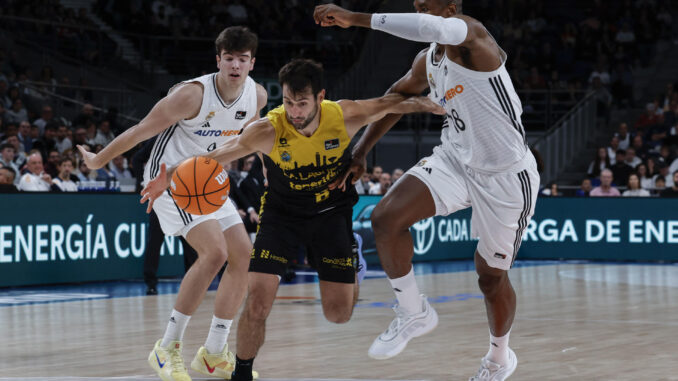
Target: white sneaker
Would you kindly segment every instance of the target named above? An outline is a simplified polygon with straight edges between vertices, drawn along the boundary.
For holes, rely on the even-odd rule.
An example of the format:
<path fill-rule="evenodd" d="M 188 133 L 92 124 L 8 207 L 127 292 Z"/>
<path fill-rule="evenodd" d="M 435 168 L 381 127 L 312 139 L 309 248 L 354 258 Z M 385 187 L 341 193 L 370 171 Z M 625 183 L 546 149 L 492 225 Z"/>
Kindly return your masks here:
<path fill-rule="evenodd" d="M 484 357 L 481 361 L 481 366 L 476 375 L 470 378 L 469 381 L 503 381 L 513 374 L 517 367 L 517 358 L 514 352 L 509 347 L 509 363 L 505 366 L 495 363 Z"/>
<path fill-rule="evenodd" d="M 388 329 L 375 339 L 368 351 L 368 355 L 372 358 L 377 359 L 387 359 L 395 356 L 402 352 L 411 339 L 431 332 L 438 325 L 438 316 L 436 312 L 429 303 L 425 295 L 421 295 L 422 300 L 423 312 L 412 314 L 408 314 L 396 304 L 393 308 L 396 314 L 396 318 L 391 323 Z"/>

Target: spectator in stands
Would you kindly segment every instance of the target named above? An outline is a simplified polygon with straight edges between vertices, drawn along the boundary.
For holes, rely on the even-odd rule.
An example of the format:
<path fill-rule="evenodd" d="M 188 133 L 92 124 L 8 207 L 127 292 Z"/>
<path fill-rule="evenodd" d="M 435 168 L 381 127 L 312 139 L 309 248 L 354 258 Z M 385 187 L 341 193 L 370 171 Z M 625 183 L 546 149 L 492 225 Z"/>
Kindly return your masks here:
<path fill-rule="evenodd" d="M 120 155 L 112 160 L 109 168 L 114 175 L 116 179 L 120 180 L 121 179 L 129 179 L 133 178 L 132 174 L 128 169 L 126 165 L 126 160 L 124 156 Z"/>
<path fill-rule="evenodd" d="M 648 149 L 645 143 L 643 138 L 640 134 L 635 136 L 632 139 L 632 145 L 631 145 L 634 149 L 636 153 L 636 156 L 640 157 L 643 161 L 648 159 Z"/>
<path fill-rule="evenodd" d="M 375 166 L 374 168 L 373 166 L 372 174 L 370 180 L 373 186 L 379 183 L 383 170 L 381 166 Z"/>
<path fill-rule="evenodd" d="M 14 184 L 16 177 L 16 172 L 13 168 L 9 167 L 2 167 L 0 170 L 0 193 L 16 193 L 19 191 Z"/>
<path fill-rule="evenodd" d="M 56 124 L 51 123 L 46 126 L 44 136 L 41 138 L 33 141 L 32 149 L 36 149 L 40 150 L 42 154 L 46 156 L 49 152 L 56 149 L 56 140 L 57 132 L 58 128 Z"/>
<path fill-rule="evenodd" d="M 649 191 L 640 187 L 640 180 L 638 174 L 632 173 L 629 177 L 627 185 L 627 190 L 623 192 L 622 196 L 627 197 L 649 197 L 650 195 Z"/>
<path fill-rule="evenodd" d="M 659 149 L 659 155 L 658 159 L 659 159 L 668 165 L 670 165 L 674 160 L 674 156 L 672 153 L 671 149 L 667 144 L 663 144 Z"/>
<path fill-rule="evenodd" d="M 361 176 L 361 177 L 358 182 L 355 183 L 356 190 L 359 195 L 364 195 L 368 194 L 371 185 L 370 182 L 370 175 L 366 170 Z"/>
<path fill-rule="evenodd" d="M 629 166 L 625 161 L 626 155 L 626 151 L 619 149 L 616 154 L 616 163 L 609 168 L 612 171 L 614 179 L 620 184 L 626 184 L 627 181 L 630 174 L 633 173 L 633 167 Z"/>
<path fill-rule="evenodd" d="M 83 127 L 77 127 L 73 135 L 73 140 L 72 144 L 73 146 L 82 145 L 87 145 L 91 147 L 91 145 L 87 137 L 87 130 Z"/>
<path fill-rule="evenodd" d="M 88 126 L 90 121 L 95 121 L 94 114 L 94 107 L 90 104 L 84 104 L 82 108 L 80 113 L 77 115 L 73 121 L 73 126 Z"/>
<path fill-rule="evenodd" d="M 20 142 L 17 135 L 11 135 L 6 138 L 5 143 L 12 145 L 15 149 L 15 155 L 14 162 L 17 167 L 20 168 L 26 163 L 26 155 Z"/>
<path fill-rule="evenodd" d="M 115 137 L 113 133 L 110 128 L 110 121 L 106 120 L 102 120 L 99 124 L 99 127 L 95 138 L 94 139 L 94 144 L 100 144 L 105 147 L 112 141 Z"/>
<path fill-rule="evenodd" d="M 78 172 L 77 170 L 76 174 L 80 182 L 83 182 L 92 180 L 96 178 L 96 172 L 92 172 L 87 166 L 84 161 L 80 161 L 80 163 L 78 167 Z"/>
<path fill-rule="evenodd" d="M 241 0 L 232 0 L 226 8 L 227 11 L 230 16 L 233 23 L 238 24 L 242 24 L 247 23 L 248 19 L 248 15 L 247 8 L 243 5 Z"/>
<path fill-rule="evenodd" d="M 660 195 L 663 198 L 678 198 L 678 171 L 674 171 L 672 175 L 672 178 L 673 184 L 669 189 L 668 187 L 661 192 Z"/>
<path fill-rule="evenodd" d="M 52 177 L 48 174 L 44 172 L 42 158 L 40 154 L 36 152 L 29 155 L 28 160 L 26 165 L 28 172 L 20 178 L 18 189 L 22 191 L 41 191 L 46 192 L 52 190 L 59 190 L 59 188 L 54 185 L 52 181 Z"/>
<path fill-rule="evenodd" d="M 68 137 L 69 131 L 68 127 L 63 124 L 59 124 L 56 134 L 56 149 L 61 153 L 73 147 L 72 142 Z"/>
<path fill-rule="evenodd" d="M 665 126 L 669 127 L 669 128 L 678 124 L 678 99 L 674 99 L 666 107 L 663 118 Z"/>
<path fill-rule="evenodd" d="M 642 163 L 642 160 L 636 156 L 635 150 L 633 147 L 629 147 L 626 151 L 625 158 L 624 162 L 632 168 L 634 168 L 637 166 L 641 163 Z"/>
<path fill-rule="evenodd" d="M 62 158 L 59 152 L 55 149 L 50 149 L 47 154 L 47 161 L 44 165 L 44 171 L 54 178 L 58 177 L 59 169 L 59 164 Z"/>
<path fill-rule="evenodd" d="M 640 187 L 643 189 L 649 190 L 654 188 L 654 182 L 652 176 L 649 176 L 647 166 L 645 163 L 640 163 L 635 169 L 640 181 Z"/>
<path fill-rule="evenodd" d="M 13 101 L 13 103 L 10 109 L 6 110 L 5 115 L 5 120 L 9 123 L 20 123 L 28 120 L 28 113 L 24 105 L 22 100 L 19 98 Z"/>
<path fill-rule="evenodd" d="M 610 75 L 605 66 L 603 62 L 598 62 L 594 71 L 590 74 L 588 82 L 592 84 L 594 77 L 599 77 L 603 85 L 609 87 L 611 82 Z"/>
<path fill-rule="evenodd" d="M 657 162 L 656 165 L 658 173 L 654 178 L 656 183 L 657 178 L 660 177 L 664 178 L 665 187 L 671 187 L 674 185 L 672 175 L 671 177 L 668 170 L 668 166 L 665 161 L 660 158 L 657 158 Z"/>
<path fill-rule="evenodd" d="M 619 148 L 619 140 L 617 136 L 613 136 L 611 139 L 610 144 L 607 148 L 607 156 L 609 157 L 610 163 L 613 166 L 616 162 L 616 153 Z"/>
<path fill-rule="evenodd" d="M 19 128 L 18 129 L 17 137 L 22 146 L 22 152 L 28 152 L 32 149 L 33 145 L 33 139 L 31 138 L 31 134 L 30 130 L 31 128 L 30 124 L 26 119 L 18 124 Z"/>
<path fill-rule="evenodd" d="M 34 125 L 38 127 L 41 135 L 43 135 L 47 124 L 53 121 L 54 117 L 53 114 L 53 110 L 51 106 L 45 105 L 42 109 L 41 113 L 41 117 L 33 122 L 33 126 Z"/>
<path fill-rule="evenodd" d="M 657 115 L 656 111 L 657 109 L 655 103 L 648 103 L 646 106 L 646 111 L 640 116 L 635 125 L 635 128 L 640 132 L 645 133 L 650 127 L 661 123 L 661 117 Z"/>
<path fill-rule="evenodd" d="M 403 169 L 399 168 L 397 168 L 393 170 L 391 180 L 392 180 L 392 184 L 395 184 L 399 178 L 401 178 L 404 173 Z"/>
<path fill-rule="evenodd" d="M 619 197 L 621 194 L 616 188 L 612 186 L 613 178 L 613 174 L 611 170 L 607 169 L 601 171 L 600 179 L 601 181 L 601 185 L 591 190 L 590 195 L 592 197 L 601 197 L 599 196 L 608 197 Z"/>
<path fill-rule="evenodd" d="M 591 180 L 587 178 L 583 179 L 580 187 L 581 188 L 576 191 L 576 196 L 579 197 L 589 197 L 592 187 Z"/>
<path fill-rule="evenodd" d="M 374 195 L 385 195 L 392 184 L 391 180 L 391 176 L 388 172 L 384 172 L 380 174 L 379 183 L 373 185 L 370 189 L 369 194 Z"/>
<path fill-rule="evenodd" d="M 672 172 L 678 171 L 678 158 L 677 156 L 672 162 L 669 167 L 669 173 L 674 173 Z"/>
<path fill-rule="evenodd" d="M 604 147 L 599 147 L 597 151 L 597 155 L 595 159 L 591 162 L 588 168 L 587 172 L 589 176 L 595 178 L 599 177 L 602 170 L 611 167 L 610 159 L 607 154 L 607 149 Z"/>
<path fill-rule="evenodd" d="M 631 142 L 631 136 L 628 131 L 628 127 L 627 123 L 623 122 L 619 125 L 617 133 L 616 131 L 615 136 L 616 138 L 617 136 L 619 145 L 618 148 L 626 150 L 630 146 Z"/>
<path fill-rule="evenodd" d="M 15 147 L 9 143 L 5 143 L 0 146 L 0 163 L 3 167 L 12 169 L 15 174 L 19 173 L 19 167 L 15 164 L 14 160 L 16 152 Z"/>
<path fill-rule="evenodd" d="M 60 161 L 58 168 L 59 170 L 58 177 L 53 178 L 53 183 L 63 192 L 78 192 L 78 185 L 71 180 L 71 174 L 74 168 L 74 161 L 69 158 L 65 158 Z"/>
<path fill-rule="evenodd" d="M 540 196 L 553 197 L 560 197 L 564 195 L 560 192 L 559 192 L 557 183 L 553 182 L 553 183 L 548 184 L 548 186 L 543 188 L 540 193 Z M 590 181 L 589 179 L 589 183 L 590 185 Z"/>

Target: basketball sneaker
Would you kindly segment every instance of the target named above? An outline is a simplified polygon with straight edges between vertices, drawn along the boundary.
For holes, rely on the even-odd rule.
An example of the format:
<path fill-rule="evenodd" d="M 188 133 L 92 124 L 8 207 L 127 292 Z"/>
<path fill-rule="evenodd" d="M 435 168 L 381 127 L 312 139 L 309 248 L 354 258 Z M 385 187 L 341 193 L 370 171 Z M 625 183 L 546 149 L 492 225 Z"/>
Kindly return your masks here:
<path fill-rule="evenodd" d="M 367 265 L 362 253 L 362 247 L 363 241 L 361 236 L 353 231 L 354 243 L 353 248 L 354 256 L 357 257 L 356 270 L 356 275 L 358 280 L 358 284 L 360 284 L 364 278 L 366 274 L 367 269 Z"/>
<path fill-rule="evenodd" d="M 191 363 L 191 369 L 204 375 L 218 377 L 224 379 L 230 379 L 235 366 L 235 357 L 233 353 L 228 350 L 228 345 L 226 344 L 222 352 L 210 355 L 204 346 L 199 349 Z M 253 370 L 252 375 L 252 379 L 257 379 L 259 374 Z"/>
<path fill-rule="evenodd" d="M 411 339 L 431 332 L 438 325 L 438 316 L 436 312 L 429 303 L 425 295 L 421 294 L 423 311 L 412 315 L 396 304 L 393 308 L 396 314 L 395 318 L 391 323 L 387 330 L 382 333 L 379 337 L 375 339 L 368 351 L 368 355 L 372 358 L 377 359 L 387 359 L 395 356 L 402 352 Z"/>
<path fill-rule="evenodd" d="M 476 375 L 470 378 L 469 381 L 503 381 L 513 374 L 517 367 L 517 358 L 514 352 L 509 347 L 509 363 L 505 366 L 495 363 L 484 357 L 481 361 L 481 366 Z"/>
<path fill-rule="evenodd" d="M 182 343 L 179 341 L 170 342 L 167 348 L 161 347 L 160 345 L 162 340 L 158 340 L 155 345 L 154 349 L 150 353 L 148 359 L 149 364 L 157 373 L 163 381 L 191 381 L 191 377 L 188 375 L 187 370 L 184 364 L 181 351 L 182 349 Z"/>

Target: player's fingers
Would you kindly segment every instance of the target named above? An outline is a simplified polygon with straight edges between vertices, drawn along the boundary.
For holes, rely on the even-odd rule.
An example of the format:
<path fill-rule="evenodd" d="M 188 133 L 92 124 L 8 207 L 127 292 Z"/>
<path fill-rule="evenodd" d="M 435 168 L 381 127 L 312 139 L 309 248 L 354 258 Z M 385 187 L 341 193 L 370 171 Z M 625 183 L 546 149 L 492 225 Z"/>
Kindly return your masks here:
<path fill-rule="evenodd" d="M 159 177 L 163 178 L 166 174 L 166 164 L 164 163 L 162 163 L 160 169 L 160 173 Z"/>
<path fill-rule="evenodd" d="M 150 213 L 152 210 L 153 205 L 154 201 L 153 199 L 150 199 L 146 212 L 147 214 L 151 214 Z"/>
<path fill-rule="evenodd" d="M 146 189 L 144 189 L 141 194 L 142 194 L 142 197 L 140 201 L 141 205 L 142 204 L 149 200 L 150 194 Z"/>

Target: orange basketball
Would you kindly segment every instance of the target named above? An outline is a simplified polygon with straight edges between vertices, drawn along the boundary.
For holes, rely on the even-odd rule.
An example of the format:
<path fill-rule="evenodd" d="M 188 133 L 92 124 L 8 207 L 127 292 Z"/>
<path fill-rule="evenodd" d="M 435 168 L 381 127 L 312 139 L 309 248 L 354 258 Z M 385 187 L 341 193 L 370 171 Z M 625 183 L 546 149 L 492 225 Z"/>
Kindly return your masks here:
<path fill-rule="evenodd" d="M 212 159 L 205 157 L 194 157 L 186 160 L 178 166 L 172 177 L 170 186 L 171 194 L 178 207 L 191 214 L 198 215 L 210 214 L 218 210 L 224 203 L 227 199 L 230 188 L 230 184 L 228 174 L 218 162 Z"/>

